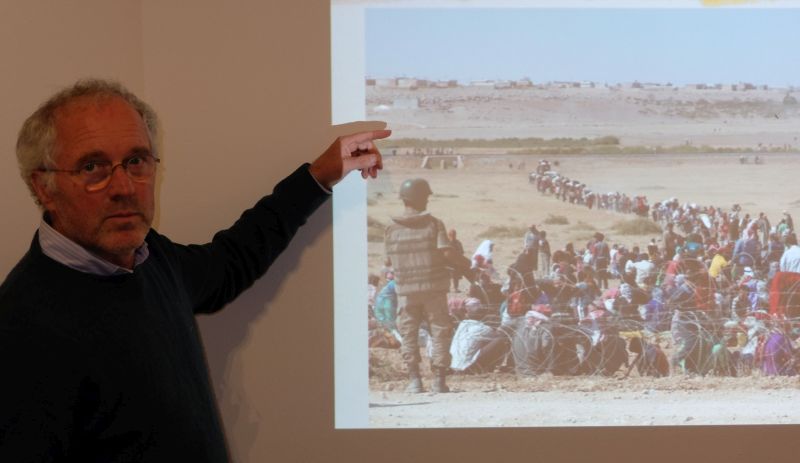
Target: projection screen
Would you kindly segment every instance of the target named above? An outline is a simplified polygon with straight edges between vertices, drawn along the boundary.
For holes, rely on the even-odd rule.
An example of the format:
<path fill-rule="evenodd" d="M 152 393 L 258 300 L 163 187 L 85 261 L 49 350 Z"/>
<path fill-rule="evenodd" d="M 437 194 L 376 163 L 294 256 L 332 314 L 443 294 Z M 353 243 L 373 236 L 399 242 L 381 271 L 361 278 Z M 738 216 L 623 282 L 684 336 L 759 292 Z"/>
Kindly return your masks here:
<path fill-rule="evenodd" d="M 787 2 L 447 2 L 331 2 L 333 124 L 359 120 L 382 120 L 395 132 L 381 146 L 385 167 L 376 181 L 347 180 L 336 187 L 334 198 L 335 409 L 337 428 L 738 425 L 800 424 L 800 408 L 785 406 L 800 399 L 796 381 L 799 331 L 794 272 L 780 265 L 800 209 L 796 176 L 800 163 L 800 62 L 795 56 L 800 37 L 800 10 Z M 384 231 L 405 209 L 397 194 L 404 180 L 424 177 L 433 191 L 426 209 L 456 233 L 471 268 L 449 286 L 448 298 L 453 360 L 448 376 L 449 394 L 430 393 L 430 330 L 421 332 L 423 394 L 405 393 L 406 371 L 398 346 L 402 341 L 387 285 L 393 275 L 385 260 Z"/>

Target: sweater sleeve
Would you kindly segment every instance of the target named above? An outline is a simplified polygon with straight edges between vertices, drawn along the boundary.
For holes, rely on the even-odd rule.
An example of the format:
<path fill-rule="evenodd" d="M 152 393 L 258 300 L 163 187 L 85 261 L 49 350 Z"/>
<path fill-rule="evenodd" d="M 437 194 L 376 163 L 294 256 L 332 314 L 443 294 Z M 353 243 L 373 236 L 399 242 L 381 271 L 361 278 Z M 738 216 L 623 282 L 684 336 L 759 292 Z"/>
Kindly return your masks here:
<path fill-rule="evenodd" d="M 183 284 L 195 313 L 210 313 L 219 310 L 234 299 L 263 275 L 278 256 L 287 246 L 298 229 L 307 219 L 330 195 L 321 188 L 308 170 L 308 164 L 304 164 L 293 173 L 276 185 L 272 194 L 265 196 L 252 207 L 244 212 L 231 228 L 216 233 L 211 242 L 203 245 L 192 245 L 186 246 L 171 244 L 171 252 L 177 264 Z"/>

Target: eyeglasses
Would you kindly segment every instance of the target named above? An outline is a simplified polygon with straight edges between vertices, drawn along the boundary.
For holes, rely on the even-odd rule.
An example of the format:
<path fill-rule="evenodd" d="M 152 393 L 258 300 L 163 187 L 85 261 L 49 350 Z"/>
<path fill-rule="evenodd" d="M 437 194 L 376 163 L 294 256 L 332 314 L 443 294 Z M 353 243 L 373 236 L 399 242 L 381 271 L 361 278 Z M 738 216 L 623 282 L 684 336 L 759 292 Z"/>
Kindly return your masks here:
<path fill-rule="evenodd" d="M 62 169 L 40 168 L 38 170 L 44 172 L 58 172 L 67 173 L 78 177 L 83 184 L 87 192 L 94 192 L 99 191 L 107 187 L 114 172 L 117 167 L 122 167 L 130 179 L 135 182 L 142 183 L 148 182 L 154 176 L 159 159 L 150 154 L 137 154 L 127 158 L 121 162 L 116 164 L 103 160 L 92 160 L 86 162 L 76 169 Z"/>

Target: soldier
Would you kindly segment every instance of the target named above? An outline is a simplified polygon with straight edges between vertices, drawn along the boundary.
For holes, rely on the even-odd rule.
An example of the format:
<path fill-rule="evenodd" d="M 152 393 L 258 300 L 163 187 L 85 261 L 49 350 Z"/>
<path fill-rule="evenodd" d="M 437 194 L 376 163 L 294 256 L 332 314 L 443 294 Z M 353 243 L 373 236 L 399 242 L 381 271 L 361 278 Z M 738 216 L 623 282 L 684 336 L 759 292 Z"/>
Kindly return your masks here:
<path fill-rule="evenodd" d="M 402 339 L 401 353 L 408 369 L 409 381 L 407 392 L 420 393 L 423 389 L 419 368 L 420 358 L 418 336 L 421 323 L 426 320 L 431 333 L 432 351 L 432 367 L 435 377 L 431 390 L 435 392 L 450 392 L 446 382 L 446 374 L 450 364 L 449 346 L 452 326 L 447 309 L 447 295 L 450 279 L 447 263 L 451 258 L 450 254 L 451 246 L 443 222 L 426 212 L 428 199 L 432 192 L 426 180 L 417 178 L 403 181 L 399 194 L 405 205 L 404 215 L 393 218 L 385 233 L 386 254 L 394 264 L 399 311 L 398 326 Z"/>

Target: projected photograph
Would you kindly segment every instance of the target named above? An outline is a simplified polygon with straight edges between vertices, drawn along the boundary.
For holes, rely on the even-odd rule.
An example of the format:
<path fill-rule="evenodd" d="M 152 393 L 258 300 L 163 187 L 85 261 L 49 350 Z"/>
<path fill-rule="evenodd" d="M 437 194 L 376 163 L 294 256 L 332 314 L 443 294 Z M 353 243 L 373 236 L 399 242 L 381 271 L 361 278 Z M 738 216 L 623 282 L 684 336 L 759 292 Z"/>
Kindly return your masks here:
<path fill-rule="evenodd" d="M 800 424 L 800 332 L 800 254 L 794 221 L 800 217 L 800 68 L 800 9 L 750 8 L 625 9 L 617 8 L 366 8 L 364 12 L 366 119 L 386 121 L 394 135 L 379 145 L 384 157 L 384 172 L 367 186 L 367 214 L 369 426 L 374 427 L 600 426 Z"/>

